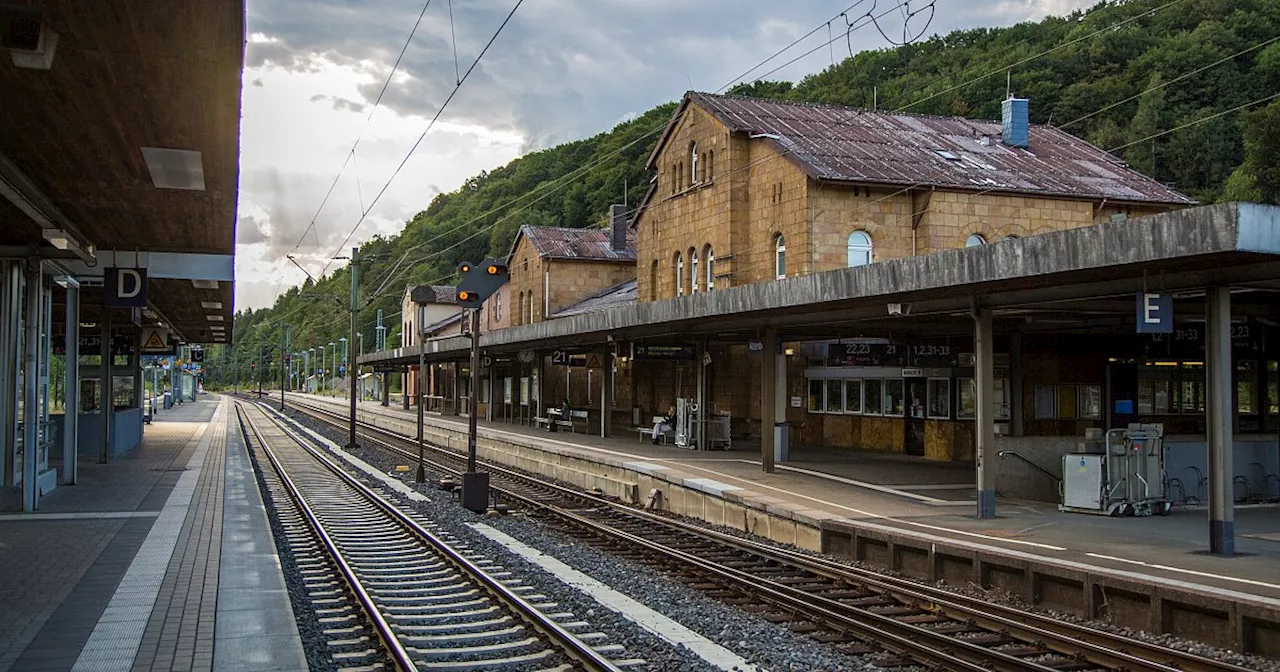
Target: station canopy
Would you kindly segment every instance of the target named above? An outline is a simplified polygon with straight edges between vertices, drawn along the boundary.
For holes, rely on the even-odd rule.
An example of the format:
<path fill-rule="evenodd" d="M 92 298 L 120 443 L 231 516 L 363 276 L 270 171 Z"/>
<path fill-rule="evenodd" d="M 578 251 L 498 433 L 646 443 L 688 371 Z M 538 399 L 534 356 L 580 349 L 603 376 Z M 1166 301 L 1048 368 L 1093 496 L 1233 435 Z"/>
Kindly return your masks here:
<path fill-rule="evenodd" d="M 0 4 L 5 53 L 0 55 L 0 177 L 0 238 L 4 257 L 50 258 L 83 283 L 82 320 L 92 322 L 101 312 L 101 278 L 106 267 L 146 268 L 149 280 L 144 325 L 163 324 L 186 342 L 218 342 L 228 337 L 233 310 L 233 267 L 238 179 L 239 128 L 245 24 L 243 0 L 185 0 L 181 2 L 44 0 L 26 4 Z"/>

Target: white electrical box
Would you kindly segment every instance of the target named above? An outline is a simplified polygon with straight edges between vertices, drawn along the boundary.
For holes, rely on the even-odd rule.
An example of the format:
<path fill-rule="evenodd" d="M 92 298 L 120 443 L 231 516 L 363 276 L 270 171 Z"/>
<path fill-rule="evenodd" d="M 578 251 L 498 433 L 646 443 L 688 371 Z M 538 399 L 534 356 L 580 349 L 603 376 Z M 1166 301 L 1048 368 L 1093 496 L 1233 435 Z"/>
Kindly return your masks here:
<path fill-rule="evenodd" d="M 1068 454 L 1063 456 L 1063 509 L 1102 510 L 1103 464 L 1103 455 L 1093 454 Z"/>

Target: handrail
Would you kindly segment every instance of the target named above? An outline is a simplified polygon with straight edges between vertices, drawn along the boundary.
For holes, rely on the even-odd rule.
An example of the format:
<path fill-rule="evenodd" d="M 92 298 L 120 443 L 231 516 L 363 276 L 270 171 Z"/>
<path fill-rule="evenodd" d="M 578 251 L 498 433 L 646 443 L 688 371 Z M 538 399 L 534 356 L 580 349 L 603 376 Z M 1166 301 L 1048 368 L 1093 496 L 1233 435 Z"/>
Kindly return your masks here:
<path fill-rule="evenodd" d="M 1025 457 L 1013 450 L 1006 449 L 998 452 L 999 457 L 1013 456 L 1017 458 L 1055 480 L 1056 482 L 1061 483 L 1063 479 Z"/>

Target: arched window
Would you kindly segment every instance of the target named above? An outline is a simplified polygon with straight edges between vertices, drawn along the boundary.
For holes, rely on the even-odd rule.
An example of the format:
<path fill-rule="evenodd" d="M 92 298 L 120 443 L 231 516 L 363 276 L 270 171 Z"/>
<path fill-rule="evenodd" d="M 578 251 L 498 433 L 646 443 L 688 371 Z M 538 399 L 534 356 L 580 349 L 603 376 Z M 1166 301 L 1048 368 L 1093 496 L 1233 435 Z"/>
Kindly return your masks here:
<path fill-rule="evenodd" d="M 775 275 L 776 279 L 782 279 L 786 277 L 786 253 L 785 240 L 782 234 L 775 235 Z"/>
<path fill-rule="evenodd" d="M 699 259 L 697 251 L 693 248 L 689 248 L 688 252 L 688 256 L 690 260 L 690 293 L 696 293 L 699 291 Z"/>
<path fill-rule="evenodd" d="M 870 264 L 873 259 L 873 247 L 871 237 L 864 231 L 855 231 L 850 234 L 847 243 L 847 259 L 849 267 L 856 267 Z"/>
<path fill-rule="evenodd" d="M 678 251 L 675 256 L 674 269 L 675 296 L 684 296 L 684 291 L 683 279 L 684 271 L 684 263 L 681 255 Z"/>
<path fill-rule="evenodd" d="M 703 253 L 705 268 L 705 286 L 708 292 L 714 289 L 714 256 L 712 248 L 709 244 L 704 247 Z"/>
<path fill-rule="evenodd" d="M 706 157 L 705 177 L 707 181 L 712 181 L 714 177 L 715 155 L 714 150 L 708 150 Z"/>
<path fill-rule="evenodd" d="M 525 301 L 525 294 L 522 290 L 518 295 L 518 301 L 516 305 L 516 311 L 513 315 L 513 326 L 519 325 L 523 321 Z"/>
<path fill-rule="evenodd" d="M 526 297 L 526 323 L 531 324 L 533 321 L 533 293 L 531 290 Z"/>
<path fill-rule="evenodd" d="M 650 300 L 658 300 L 658 270 L 659 264 L 656 258 L 651 264 L 649 284 L 649 288 Z"/>
<path fill-rule="evenodd" d="M 697 142 L 691 142 L 689 147 L 690 163 L 689 183 L 692 185 L 699 183 L 699 173 L 698 175 L 699 161 Z"/>
<path fill-rule="evenodd" d="M 493 306 L 492 311 L 493 315 L 493 319 L 496 323 L 501 320 L 501 293 L 493 293 Z"/>
<path fill-rule="evenodd" d="M 969 235 L 964 246 L 967 248 L 980 246 L 986 244 L 986 239 L 980 234 L 976 233 Z"/>

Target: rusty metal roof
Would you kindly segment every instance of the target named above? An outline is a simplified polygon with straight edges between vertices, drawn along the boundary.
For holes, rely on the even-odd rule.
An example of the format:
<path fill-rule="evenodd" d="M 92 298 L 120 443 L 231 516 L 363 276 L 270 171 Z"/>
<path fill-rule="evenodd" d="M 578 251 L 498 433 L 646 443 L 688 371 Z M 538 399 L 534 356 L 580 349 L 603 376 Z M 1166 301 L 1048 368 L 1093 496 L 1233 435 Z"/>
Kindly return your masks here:
<path fill-rule="evenodd" d="M 580 301 L 569 305 L 557 311 L 550 316 L 553 318 L 559 318 L 604 310 L 623 305 L 634 304 L 637 300 L 637 280 L 633 279 L 605 289 Z"/>
<path fill-rule="evenodd" d="M 409 285 L 406 290 L 412 300 L 418 303 L 443 304 L 457 304 L 457 288 L 452 286 L 429 285 L 415 286 Z"/>
<path fill-rule="evenodd" d="M 1189 205 L 1196 201 L 1128 167 L 1119 158 L 1061 130 L 1045 125 L 1031 125 L 1028 149 L 1009 147 L 1000 142 L 1001 121 L 880 112 L 857 108 L 689 92 L 676 117 L 691 103 L 703 107 L 734 133 L 765 138 L 817 180 L 993 191 L 1137 202 Z"/>
<path fill-rule="evenodd" d="M 538 255 L 543 258 L 606 261 L 635 262 L 636 237 L 634 231 L 628 230 L 626 250 L 616 251 L 611 246 L 611 229 L 547 227 L 522 226 L 519 235 L 528 237 Z"/>

